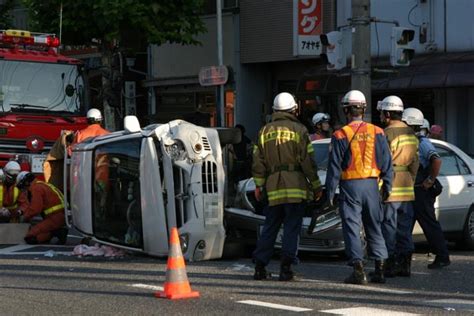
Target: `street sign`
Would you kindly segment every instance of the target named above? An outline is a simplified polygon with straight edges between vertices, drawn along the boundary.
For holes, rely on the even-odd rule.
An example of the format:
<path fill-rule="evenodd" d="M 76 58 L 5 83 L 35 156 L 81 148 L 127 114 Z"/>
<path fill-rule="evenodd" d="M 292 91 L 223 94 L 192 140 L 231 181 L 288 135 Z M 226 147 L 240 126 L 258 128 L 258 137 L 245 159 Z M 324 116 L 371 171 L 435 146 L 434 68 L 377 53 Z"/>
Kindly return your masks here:
<path fill-rule="evenodd" d="M 225 84 L 228 80 L 228 70 L 226 66 L 209 66 L 207 67 L 202 67 L 199 73 L 199 82 L 201 86 L 212 86 L 221 85 Z"/>

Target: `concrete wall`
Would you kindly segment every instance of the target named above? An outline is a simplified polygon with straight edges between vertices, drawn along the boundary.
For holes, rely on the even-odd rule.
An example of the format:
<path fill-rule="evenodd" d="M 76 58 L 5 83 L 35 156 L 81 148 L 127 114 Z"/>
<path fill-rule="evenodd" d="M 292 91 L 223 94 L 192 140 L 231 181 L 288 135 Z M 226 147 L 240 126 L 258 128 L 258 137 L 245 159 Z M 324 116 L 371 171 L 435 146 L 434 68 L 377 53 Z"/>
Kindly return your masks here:
<path fill-rule="evenodd" d="M 208 32 L 197 37 L 203 46 L 185 46 L 178 44 L 166 44 L 159 46 L 154 45 L 152 48 L 153 59 L 153 76 L 160 79 L 178 77 L 182 77 L 197 76 L 201 67 L 206 66 L 217 65 L 217 41 L 216 16 L 205 16 L 203 19 Z M 235 42 L 234 21 L 233 14 L 227 13 L 223 15 L 222 23 L 223 25 L 223 52 L 224 64 L 234 67 Z"/>

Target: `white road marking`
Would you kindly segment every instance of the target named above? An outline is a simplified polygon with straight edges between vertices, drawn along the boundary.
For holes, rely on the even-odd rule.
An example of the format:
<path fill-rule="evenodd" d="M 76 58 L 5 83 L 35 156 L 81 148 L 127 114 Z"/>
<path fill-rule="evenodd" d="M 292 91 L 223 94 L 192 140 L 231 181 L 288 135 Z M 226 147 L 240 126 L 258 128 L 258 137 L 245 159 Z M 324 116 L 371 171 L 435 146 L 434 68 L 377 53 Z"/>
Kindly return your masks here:
<path fill-rule="evenodd" d="M 20 251 L 32 248 L 36 246 L 37 245 L 17 245 L 9 247 L 1 249 L 0 250 L 0 254 L 3 255 L 8 255 L 18 251 Z"/>
<path fill-rule="evenodd" d="M 35 255 L 40 256 L 44 255 L 49 252 L 47 251 L 32 251 L 28 252 L 20 252 L 4 253 L 0 253 L 0 255 L 16 256 L 23 255 Z M 70 256 L 72 255 L 72 251 L 66 252 L 64 252 L 54 251 L 52 258 L 53 257 L 57 255 Z"/>
<path fill-rule="evenodd" d="M 354 307 L 352 308 L 335 309 L 327 310 L 321 310 L 321 312 L 326 313 L 339 315 L 354 316 L 377 316 L 381 315 L 388 316 L 405 316 L 420 315 L 416 314 L 404 312 L 400 312 L 383 309 L 372 308 L 364 307 Z"/>
<path fill-rule="evenodd" d="M 241 303 L 243 304 L 259 306 L 271 308 L 297 312 L 311 311 L 312 309 L 298 307 L 285 305 L 271 303 L 259 301 L 251 300 L 245 300 L 243 301 L 237 301 L 237 303 Z"/>
<path fill-rule="evenodd" d="M 453 308 L 457 310 L 461 310 L 474 311 L 474 300 L 451 299 L 438 299 L 440 300 L 436 300 L 424 301 L 425 304 L 433 306 L 437 306 L 445 308 Z"/>
<path fill-rule="evenodd" d="M 161 286 L 157 286 L 145 284 L 129 284 L 128 286 L 137 288 L 141 288 L 146 289 L 158 291 L 162 291 L 165 289 Z"/>
<path fill-rule="evenodd" d="M 398 294 L 402 295 L 413 294 L 413 292 L 411 291 L 398 290 L 394 289 L 379 287 L 375 287 L 364 285 L 359 285 L 347 284 L 330 282 L 325 280 L 309 279 L 300 279 L 296 281 L 304 282 L 308 282 L 319 283 L 327 285 L 329 284 L 330 285 L 339 288 L 346 288 L 350 287 L 351 288 L 358 289 L 370 292 L 388 293 L 393 294 Z"/>

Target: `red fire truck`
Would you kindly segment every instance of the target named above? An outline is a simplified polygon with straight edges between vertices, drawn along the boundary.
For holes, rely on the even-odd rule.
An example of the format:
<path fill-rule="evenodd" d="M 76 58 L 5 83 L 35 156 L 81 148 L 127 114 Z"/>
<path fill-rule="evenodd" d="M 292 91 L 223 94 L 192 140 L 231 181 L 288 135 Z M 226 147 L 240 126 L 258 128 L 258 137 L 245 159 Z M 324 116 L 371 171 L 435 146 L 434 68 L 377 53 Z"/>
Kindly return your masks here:
<path fill-rule="evenodd" d="M 83 63 L 79 60 L 63 56 L 57 53 L 59 39 L 53 34 L 47 34 L 16 30 L 0 30 L 0 167 L 4 166 L 9 160 L 16 159 L 22 164 L 22 169 L 26 169 L 36 173 L 42 173 L 44 159 L 55 141 L 60 136 L 61 130 L 77 130 L 83 128 L 87 125 L 85 116 L 87 101 L 87 84 L 85 76 Z"/>

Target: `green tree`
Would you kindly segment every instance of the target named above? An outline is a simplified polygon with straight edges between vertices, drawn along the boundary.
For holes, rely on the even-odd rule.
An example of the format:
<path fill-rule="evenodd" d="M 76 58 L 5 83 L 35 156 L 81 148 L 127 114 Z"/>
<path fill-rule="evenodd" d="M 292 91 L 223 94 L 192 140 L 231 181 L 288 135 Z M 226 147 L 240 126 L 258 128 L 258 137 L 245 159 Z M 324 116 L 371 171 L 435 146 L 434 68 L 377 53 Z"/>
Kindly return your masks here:
<path fill-rule="evenodd" d="M 0 4 L 0 29 L 7 29 L 11 27 L 12 20 L 11 11 L 14 7 L 15 6 L 14 1 L 15 0 L 7 0 L 2 4 Z"/>
<path fill-rule="evenodd" d="M 63 8 L 63 43 L 70 45 L 81 44 L 81 45 L 90 43 L 92 39 L 97 39 L 107 43 L 122 39 L 124 33 L 132 28 L 137 35 L 145 37 L 148 43 L 161 45 L 165 42 L 187 44 L 199 44 L 195 39 L 196 35 L 205 31 L 205 27 L 199 15 L 203 7 L 203 0 L 96 0 L 92 1 L 78 0 L 23 0 L 24 5 L 29 9 L 29 15 L 32 31 L 59 33 L 59 10 L 62 2 Z"/>
<path fill-rule="evenodd" d="M 102 77 L 102 87 L 98 96 L 103 100 L 104 111 L 109 111 L 110 107 L 115 108 L 119 115 L 115 117 L 115 122 L 107 126 L 113 129 L 117 123 L 122 124 L 118 119 L 123 111 L 120 97 L 122 86 L 121 79 L 115 80 L 120 75 L 112 62 L 112 52 L 117 50 L 117 46 L 121 52 L 127 49 L 127 43 L 136 42 L 133 48 L 143 49 L 139 43 L 144 43 L 160 45 L 167 42 L 187 45 L 200 44 L 195 36 L 206 31 L 204 24 L 200 17 L 203 9 L 203 0 L 22 0 L 29 13 L 30 31 L 53 33 L 59 34 L 60 16 L 60 10 L 61 4 L 63 9 L 62 32 L 62 43 L 66 45 L 86 45 L 99 42 L 102 53 L 102 64 L 105 68 Z"/>

